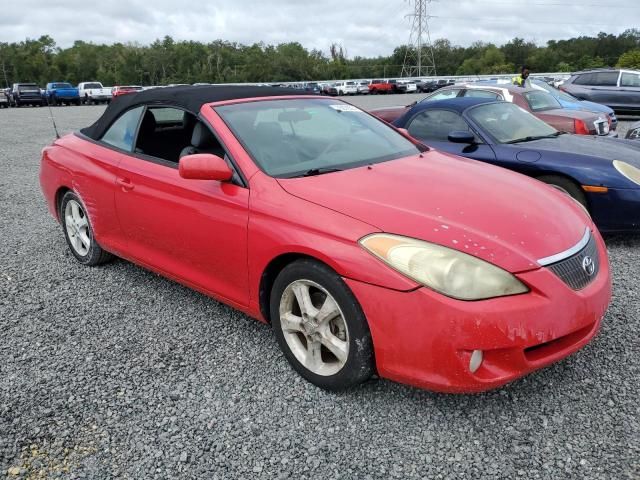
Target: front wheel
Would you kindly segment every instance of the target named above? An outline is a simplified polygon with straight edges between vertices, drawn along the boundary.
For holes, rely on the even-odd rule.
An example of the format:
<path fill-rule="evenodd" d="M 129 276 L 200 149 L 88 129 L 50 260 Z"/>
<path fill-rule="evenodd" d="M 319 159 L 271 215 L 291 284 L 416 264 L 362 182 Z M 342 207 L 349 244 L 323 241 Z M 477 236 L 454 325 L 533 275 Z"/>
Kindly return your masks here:
<path fill-rule="evenodd" d="M 108 261 L 113 258 L 110 253 L 103 250 L 94 237 L 92 227 L 84 205 L 78 196 L 73 192 L 69 191 L 63 197 L 60 204 L 59 214 L 66 241 L 72 253 L 79 262 L 85 265 L 92 266 L 98 265 Z"/>
<path fill-rule="evenodd" d="M 324 389 L 335 391 L 353 387 L 367 380 L 374 372 L 373 348 L 371 336 L 364 313 L 353 294 L 341 278 L 332 270 L 319 262 L 304 259 L 296 261 L 285 267 L 275 280 L 271 293 L 270 310 L 272 325 L 280 347 L 288 361 L 303 378 Z"/>

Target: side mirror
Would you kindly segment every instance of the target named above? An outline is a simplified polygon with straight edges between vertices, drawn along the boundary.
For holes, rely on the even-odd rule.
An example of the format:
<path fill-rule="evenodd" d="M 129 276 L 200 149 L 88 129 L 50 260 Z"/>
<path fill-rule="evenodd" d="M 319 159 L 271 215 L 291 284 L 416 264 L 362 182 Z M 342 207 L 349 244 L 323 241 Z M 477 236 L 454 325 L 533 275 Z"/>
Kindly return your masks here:
<path fill-rule="evenodd" d="M 194 154 L 182 157 L 179 161 L 179 176 L 185 179 L 206 180 L 214 180 L 222 182 L 230 180 L 233 176 L 233 172 L 226 162 L 221 157 L 211 154 Z"/>
<path fill-rule="evenodd" d="M 466 144 L 471 144 L 475 143 L 475 137 L 471 132 L 467 131 L 451 131 L 448 136 L 448 141 L 453 143 Z"/>

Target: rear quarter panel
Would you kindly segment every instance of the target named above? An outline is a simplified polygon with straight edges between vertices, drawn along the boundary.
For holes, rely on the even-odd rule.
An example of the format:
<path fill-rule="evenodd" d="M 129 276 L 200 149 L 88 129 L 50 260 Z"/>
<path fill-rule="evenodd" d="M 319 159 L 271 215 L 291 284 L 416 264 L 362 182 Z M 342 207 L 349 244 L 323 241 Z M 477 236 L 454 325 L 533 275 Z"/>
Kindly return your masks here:
<path fill-rule="evenodd" d="M 104 248 L 115 253 L 120 252 L 123 245 L 120 226 L 116 215 L 114 202 L 116 171 L 122 154 L 84 139 L 73 134 L 69 134 L 43 150 L 41 162 L 40 177 L 41 187 L 51 213 L 59 221 L 58 203 L 65 189 L 74 191 L 80 198 L 88 214 L 96 239 Z"/>

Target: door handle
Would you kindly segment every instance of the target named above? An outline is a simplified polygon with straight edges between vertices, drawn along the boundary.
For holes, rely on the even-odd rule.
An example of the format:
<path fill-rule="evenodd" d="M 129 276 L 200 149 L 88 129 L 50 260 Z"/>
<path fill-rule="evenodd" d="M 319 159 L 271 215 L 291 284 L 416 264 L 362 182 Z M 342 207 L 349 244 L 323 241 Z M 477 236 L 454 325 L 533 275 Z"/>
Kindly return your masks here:
<path fill-rule="evenodd" d="M 134 185 L 129 179 L 125 178 L 117 178 L 116 183 L 122 187 L 123 191 L 128 191 L 133 190 L 134 186 Z"/>

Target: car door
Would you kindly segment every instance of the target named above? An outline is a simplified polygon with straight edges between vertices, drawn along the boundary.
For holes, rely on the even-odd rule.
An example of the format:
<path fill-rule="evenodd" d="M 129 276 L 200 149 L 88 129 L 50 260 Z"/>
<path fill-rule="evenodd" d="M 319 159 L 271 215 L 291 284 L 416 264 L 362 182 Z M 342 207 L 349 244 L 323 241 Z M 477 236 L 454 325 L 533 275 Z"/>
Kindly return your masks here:
<path fill-rule="evenodd" d="M 623 72 L 621 73 L 620 86 L 619 101 L 617 104 L 621 109 L 640 110 L 640 73 L 636 72 Z"/>
<path fill-rule="evenodd" d="M 482 161 L 495 162 L 495 155 L 491 147 L 484 142 L 471 128 L 464 118 L 458 112 L 442 109 L 427 109 L 418 113 L 407 122 L 407 129 L 410 135 L 435 149 Z M 464 144 L 449 142 L 448 137 L 452 131 L 470 131 L 476 138 L 476 142 L 472 144 Z"/>
<path fill-rule="evenodd" d="M 167 275 L 240 306 L 248 305 L 247 234 L 249 190 L 241 182 L 183 179 L 178 173 L 178 158 L 161 158 L 142 153 L 130 154 L 120 163 L 117 176 L 116 209 L 122 229 L 126 232 L 129 252 L 136 260 Z M 136 145 L 154 143 L 152 138 L 143 139 L 142 135 L 153 136 L 157 142 L 163 142 L 163 127 L 152 124 L 152 128 L 144 125 L 153 111 L 147 108 L 140 126 Z"/>
<path fill-rule="evenodd" d="M 589 87 L 590 91 L 590 96 L 589 100 L 609 106 L 619 106 L 620 98 L 620 94 L 618 86 L 620 71 L 604 71 L 591 74 Z"/>

